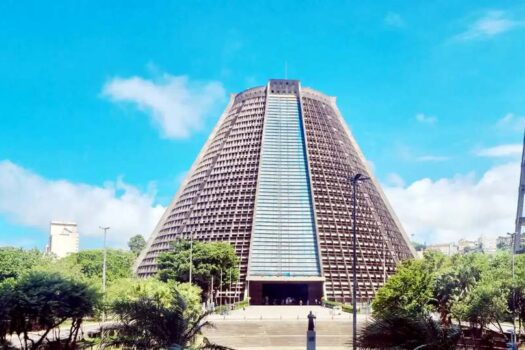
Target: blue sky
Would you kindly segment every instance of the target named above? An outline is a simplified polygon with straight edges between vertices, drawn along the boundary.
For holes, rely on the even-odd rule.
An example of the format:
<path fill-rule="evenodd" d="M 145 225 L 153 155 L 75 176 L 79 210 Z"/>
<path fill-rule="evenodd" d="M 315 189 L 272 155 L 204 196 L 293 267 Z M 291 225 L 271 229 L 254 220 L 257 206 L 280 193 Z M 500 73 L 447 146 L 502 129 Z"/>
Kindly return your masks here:
<path fill-rule="evenodd" d="M 142 232 L 146 237 L 183 178 L 232 93 L 284 76 L 286 64 L 289 78 L 301 79 L 302 84 L 337 97 L 339 107 L 406 228 L 419 241 L 434 242 L 501 234 L 511 230 L 515 207 L 520 148 L 525 118 L 525 5 L 517 1 L 370 1 L 366 2 L 308 1 L 225 2 L 221 1 L 113 1 L 67 1 L 39 2 L 1 1 L 0 12 L 0 244 L 42 248 L 47 239 L 47 223 L 54 218 L 79 221 L 82 247 L 100 246 L 99 223 L 113 226 L 111 244 L 121 247 L 130 235 Z"/>

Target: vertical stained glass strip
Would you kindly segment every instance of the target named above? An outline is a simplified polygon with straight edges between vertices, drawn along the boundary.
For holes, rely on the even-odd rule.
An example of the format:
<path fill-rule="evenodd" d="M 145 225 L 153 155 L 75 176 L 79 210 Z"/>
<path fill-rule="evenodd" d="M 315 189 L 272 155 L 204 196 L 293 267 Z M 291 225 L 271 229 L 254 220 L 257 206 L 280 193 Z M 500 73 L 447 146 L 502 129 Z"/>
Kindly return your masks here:
<path fill-rule="evenodd" d="M 267 101 L 267 109 L 263 134 L 258 186 L 249 272 L 251 276 L 277 276 L 281 277 L 320 276 L 313 210 L 311 199 L 299 102 L 296 95 L 280 94 L 269 94 Z"/>

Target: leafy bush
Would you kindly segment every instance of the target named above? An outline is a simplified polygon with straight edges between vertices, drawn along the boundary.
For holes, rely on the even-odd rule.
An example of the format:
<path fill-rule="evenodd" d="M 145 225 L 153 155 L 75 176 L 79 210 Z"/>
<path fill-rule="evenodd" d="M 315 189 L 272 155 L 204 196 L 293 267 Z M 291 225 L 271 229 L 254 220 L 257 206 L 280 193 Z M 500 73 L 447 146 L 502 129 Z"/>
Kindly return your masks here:
<path fill-rule="evenodd" d="M 97 292 L 86 284 L 54 273 L 36 272 L 31 272 L 19 278 L 13 285 L 3 285 L 0 291 L 0 308 L 2 308 L 1 333 L 0 337 L 5 340 L 5 334 L 15 334 L 22 338 L 22 349 L 38 349 L 45 341 L 50 332 L 70 320 L 71 325 L 66 343 L 74 348 L 83 319 L 93 315 L 99 298 Z M 36 339 L 29 337 L 29 332 L 35 330 L 41 330 Z"/>

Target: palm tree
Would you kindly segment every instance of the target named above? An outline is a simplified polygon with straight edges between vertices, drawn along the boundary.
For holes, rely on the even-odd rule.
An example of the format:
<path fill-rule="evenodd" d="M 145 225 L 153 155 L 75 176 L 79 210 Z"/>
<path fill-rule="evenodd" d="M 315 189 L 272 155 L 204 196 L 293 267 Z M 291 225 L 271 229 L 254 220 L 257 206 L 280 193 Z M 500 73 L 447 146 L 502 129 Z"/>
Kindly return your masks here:
<path fill-rule="evenodd" d="M 144 297 L 137 300 L 116 302 L 113 306 L 113 310 L 120 323 L 107 333 L 113 333 L 105 343 L 107 345 L 116 345 L 138 350 L 155 349 L 159 350 L 164 349 L 230 349 L 209 342 L 207 339 L 203 338 L 203 344 L 195 345 L 196 339 L 201 333 L 204 328 L 212 326 L 206 319 L 210 312 L 195 314 L 187 312 L 188 308 L 186 302 L 179 293 L 175 292 L 172 305 L 167 307 L 157 299 Z"/>
<path fill-rule="evenodd" d="M 398 314 L 394 314 L 379 318 L 373 320 L 362 329 L 358 337 L 358 346 L 363 349 L 395 349 L 451 350 L 455 349 L 461 334 L 459 327 L 455 326 L 443 327 L 429 316 L 418 316 Z"/>

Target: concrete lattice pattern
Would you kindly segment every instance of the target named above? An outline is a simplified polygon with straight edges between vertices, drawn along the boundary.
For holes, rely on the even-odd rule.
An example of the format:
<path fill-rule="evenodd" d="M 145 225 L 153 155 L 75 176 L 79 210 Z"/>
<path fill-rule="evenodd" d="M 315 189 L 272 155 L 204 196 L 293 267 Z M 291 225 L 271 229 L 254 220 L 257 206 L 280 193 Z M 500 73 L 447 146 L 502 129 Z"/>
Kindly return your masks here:
<path fill-rule="evenodd" d="M 271 80 L 267 86 L 250 89 L 232 96 L 229 104 L 173 200 L 155 229 L 136 265 L 137 275 L 145 277 L 156 273 L 155 259 L 160 252 L 169 250 L 171 241 L 191 238 L 202 242 L 225 241 L 233 245 L 240 259 L 240 279 L 231 289 L 223 291 L 224 300 L 235 301 L 249 296 L 258 303 L 280 303 L 279 287 L 289 284 L 298 288 L 297 300 L 307 303 L 324 296 L 331 300 L 350 302 L 352 289 L 352 222 L 351 218 L 352 194 L 349 178 L 359 172 L 372 179 L 359 184 L 357 195 L 357 298 L 361 301 L 370 300 L 386 278 L 394 272 L 397 262 L 414 256 L 409 242 L 336 106 L 335 99 L 308 88 L 302 88 L 298 80 Z M 275 203 L 273 210 L 269 203 Z"/>

